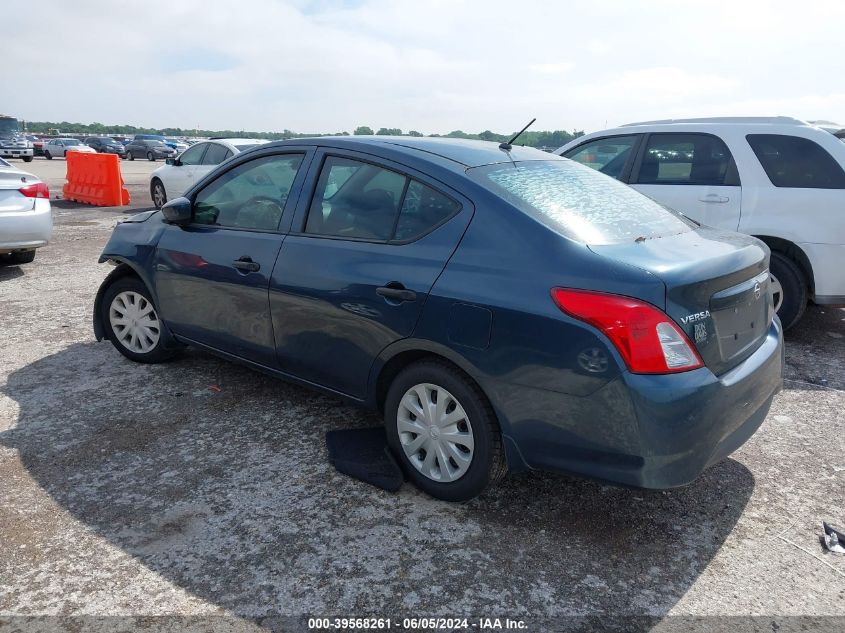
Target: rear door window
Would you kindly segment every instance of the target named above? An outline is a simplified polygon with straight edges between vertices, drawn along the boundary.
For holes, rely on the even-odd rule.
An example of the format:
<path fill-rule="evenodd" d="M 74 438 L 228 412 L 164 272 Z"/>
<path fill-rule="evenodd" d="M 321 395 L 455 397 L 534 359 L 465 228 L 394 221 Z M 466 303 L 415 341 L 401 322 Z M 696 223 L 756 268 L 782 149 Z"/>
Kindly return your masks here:
<path fill-rule="evenodd" d="M 841 165 L 823 148 L 812 140 L 797 136 L 768 134 L 749 134 L 746 138 L 774 187 L 802 188 L 845 189 L 845 174 Z"/>
<path fill-rule="evenodd" d="M 229 151 L 225 146 L 214 143 L 209 143 L 208 148 L 202 162 L 203 165 L 217 165 L 223 162 L 227 157 Z"/>
<path fill-rule="evenodd" d="M 415 239 L 427 233 L 457 213 L 460 209 L 460 205 L 445 195 L 417 181 L 412 180 L 408 186 L 399 216 L 393 239 L 397 241 L 406 241 Z"/>
<path fill-rule="evenodd" d="M 730 151 L 722 140 L 710 134 L 697 134 L 670 133 L 649 135 L 635 181 L 639 184 L 693 185 L 707 185 L 714 186 L 738 184 L 735 169 Z"/>
<path fill-rule="evenodd" d="M 570 150 L 564 154 L 565 157 L 592 168 L 614 178 L 621 179 L 626 165 L 633 156 L 634 149 L 638 140 L 638 135 L 629 135 L 627 136 L 619 136 L 607 137 L 591 141 Z"/>
<path fill-rule="evenodd" d="M 306 222 L 305 232 L 320 235 L 380 241 L 388 241 L 393 232 L 402 198 L 408 179 L 399 173 L 368 163 L 329 155 L 324 162 Z"/>

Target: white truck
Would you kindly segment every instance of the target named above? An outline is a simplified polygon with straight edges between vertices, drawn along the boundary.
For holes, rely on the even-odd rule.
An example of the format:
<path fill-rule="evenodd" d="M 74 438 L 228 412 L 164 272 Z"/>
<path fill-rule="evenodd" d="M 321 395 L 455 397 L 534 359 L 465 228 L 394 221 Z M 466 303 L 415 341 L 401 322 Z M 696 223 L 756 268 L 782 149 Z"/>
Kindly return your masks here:
<path fill-rule="evenodd" d="M 21 134 L 18 120 L 14 117 L 6 115 L 0 115 L 0 158 L 19 158 L 26 162 L 31 162 L 34 157 L 34 145 Z"/>

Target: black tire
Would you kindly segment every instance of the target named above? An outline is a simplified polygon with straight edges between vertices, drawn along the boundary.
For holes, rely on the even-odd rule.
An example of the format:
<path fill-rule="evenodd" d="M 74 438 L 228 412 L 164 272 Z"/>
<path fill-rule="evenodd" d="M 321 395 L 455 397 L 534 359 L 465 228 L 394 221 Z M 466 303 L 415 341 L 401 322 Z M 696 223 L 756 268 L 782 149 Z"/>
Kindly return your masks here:
<path fill-rule="evenodd" d="M 23 251 L 19 251 L 9 254 L 8 258 L 8 262 L 13 265 L 17 265 L 29 263 L 33 262 L 35 257 L 36 252 L 33 248 L 33 250 Z"/>
<path fill-rule="evenodd" d="M 166 191 L 162 182 L 158 178 L 152 179 L 150 192 L 153 203 L 156 208 L 159 209 L 167 202 Z M 160 200 L 157 200 L 157 188 L 160 189 Z"/>
<path fill-rule="evenodd" d="M 808 299 L 808 285 L 804 275 L 796 263 L 780 252 L 771 252 L 770 272 L 777 279 L 781 286 L 783 296 L 780 308 L 777 312 L 785 331 L 797 325 L 805 311 Z"/>
<path fill-rule="evenodd" d="M 49 151 L 46 151 L 45 150 L 44 155 L 47 160 L 52 160 L 53 157 L 52 156 Z"/>
<path fill-rule="evenodd" d="M 33 157 L 31 156 L 23 156 L 22 158 L 24 162 L 28 163 L 33 161 Z"/>
<path fill-rule="evenodd" d="M 398 374 L 390 386 L 385 403 L 385 422 L 388 444 L 409 480 L 426 493 L 438 499 L 449 501 L 467 501 L 479 495 L 489 486 L 494 484 L 506 474 L 507 467 L 501 433 L 494 411 L 480 388 L 462 372 L 450 364 L 436 360 L 423 360 L 408 366 Z M 412 464 L 402 447 L 397 423 L 401 399 L 410 388 L 421 383 L 430 383 L 449 391 L 462 406 L 471 425 L 474 445 L 472 460 L 466 472 L 456 480 L 448 483 L 438 482 L 426 476 Z"/>
<path fill-rule="evenodd" d="M 133 161 L 135 160 L 134 155 L 130 150 L 128 153 L 127 151 L 127 159 L 131 161 Z"/>
<path fill-rule="evenodd" d="M 152 162 L 155 162 L 156 159 L 154 154 L 152 152 L 148 152 L 147 155 L 146 154 L 148 160 Z"/>
<path fill-rule="evenodd" d="M 119 352 L 131 360 L 142 363 L 159 363 L 167 360 L 174 356 L 175 351 L 164 347 L 164 336 L 160 328 L 158 339 L 154 347 L 143 353 L 131 350 L 120 341 L 113 329 L 110 318 L 110 310 L 115 297 L 124 292 L 134 292 L 143 297 L 152 307 L 157 318 L 157 309 L 146 286 L 135 276 L 125 276 L 114 281 L 104 292 L 100 308 L 103 326 L 107 337 Z M 163 327 L 159 319 L 159 328 Z"/>

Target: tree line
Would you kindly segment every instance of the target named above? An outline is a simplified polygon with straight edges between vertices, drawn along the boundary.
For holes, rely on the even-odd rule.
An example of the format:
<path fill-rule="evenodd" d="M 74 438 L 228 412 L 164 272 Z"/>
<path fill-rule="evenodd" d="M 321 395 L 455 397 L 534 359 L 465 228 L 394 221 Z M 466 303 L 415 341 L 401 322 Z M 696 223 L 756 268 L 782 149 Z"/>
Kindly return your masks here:
<path fill-rule="evenodd" d="M 324 133 L 299 133 L 286 129 L 281 132 L 261 132 L 241 130 L 217 130 L 174 128 L 150 128 L 127 125 L 107 125 L 96 122 L 87 124 L 67 122 L 36 122 L 30 121 L 25 124 L 26 132 L 34 134 L 47 134 L 57 130 L 64 134 L 75 134 L 121 136 L 132 136 L 136 134 L 159 134 L 170 137 L 217 137 L 262 138 L 273 140 L 331 135 L 350 135 L 347 131 Z M 457 130 L 444 134 L 432 134 L 426 135 L 414 129 L 404 133 L 402 129 L 381 127 L 376 130 L 368 126 L 359 126 L 354 129 L 352 135 L 383 135 L 421 137 L 426 136 L 483 140 L 499 142 L 507 141 L 516 133 L 502 134 L 488 130 L 475 134 Z M 556 148 L 583 134 L 583 131 L 529 131 L 523 133 L 518 139 L 517 144 L 535 147 Z"/>

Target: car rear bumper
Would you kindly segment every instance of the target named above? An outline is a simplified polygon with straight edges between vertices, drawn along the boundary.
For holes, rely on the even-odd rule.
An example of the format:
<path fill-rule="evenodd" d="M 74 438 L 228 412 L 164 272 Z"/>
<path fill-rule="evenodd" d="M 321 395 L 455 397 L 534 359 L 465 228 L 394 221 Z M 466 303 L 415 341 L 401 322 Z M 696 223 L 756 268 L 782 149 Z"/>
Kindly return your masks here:
<path fill-rule="evenodd" d="M 709 466 L 723 459 L 740 447 L 760 426 L 768 413 L 773 398 L 783 385 L 783 341 L 780 323 L 775 319 L 762 345 L 752 356 L 719 377 L 706 368 L 672 375 L 648 375 L 625 373 L 589 396 L 574 396 L 542 389 L 531 389 L 512 403 L 498 395 L 494 406 L 506 420 L 506 438 L 527 467 L 548 470 L 558 470 L 637 487 L 662 489 L 684 485 L 694 480 Z"/>
<path fill-rule="evenodd" d="M 45 199 L 37 199 L 34 210 L 15 212 L 0 212 L 0 254 L 20 250 L 26 250 L 40 247 L 46 245 L 51 237 L 53 225 L 49 201 Z"/>

